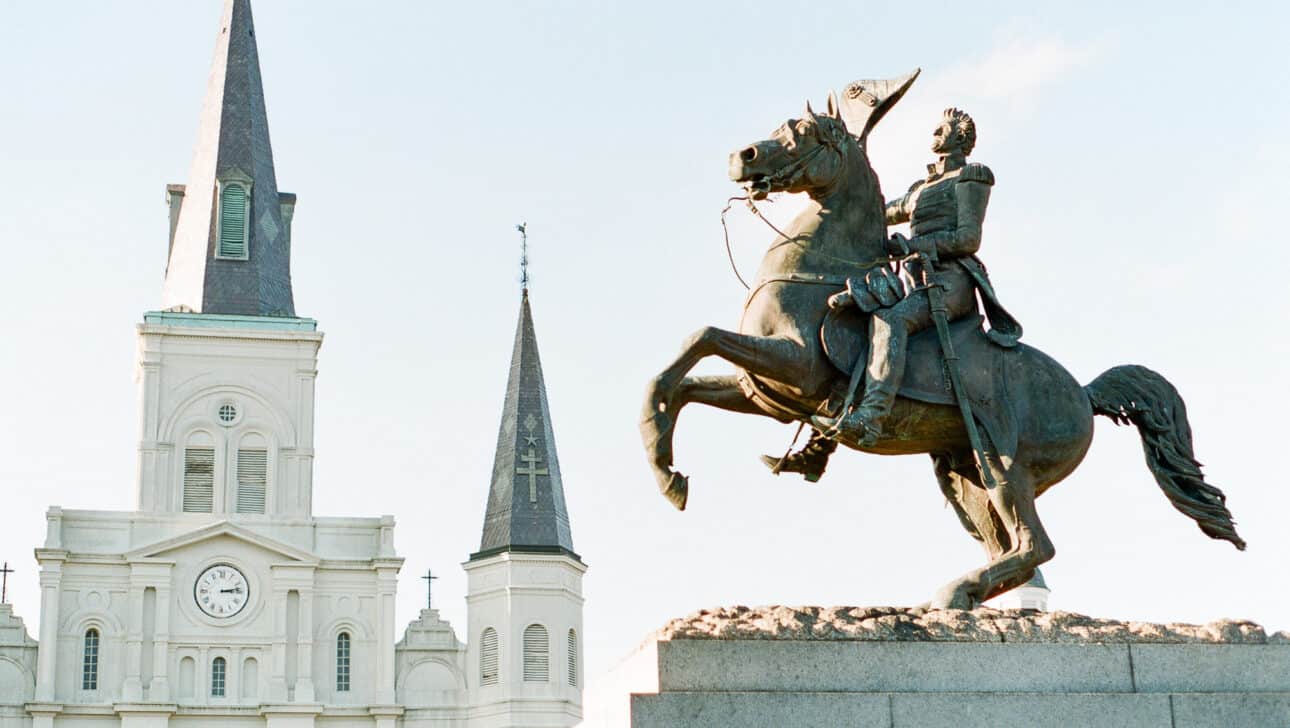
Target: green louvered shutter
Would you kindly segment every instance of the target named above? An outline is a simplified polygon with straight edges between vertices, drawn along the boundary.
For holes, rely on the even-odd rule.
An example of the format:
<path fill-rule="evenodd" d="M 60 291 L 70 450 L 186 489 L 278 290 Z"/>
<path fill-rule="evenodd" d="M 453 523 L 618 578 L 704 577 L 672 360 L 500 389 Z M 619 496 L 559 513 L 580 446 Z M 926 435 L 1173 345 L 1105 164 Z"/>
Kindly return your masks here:
<path fill-rule="evenodd" d="M 245 258 L 247 254 L 246 245 L 247 194 L 244 186 L 236 183 L 223 185 L 221 193 L 218 256 L 230 258 Z"/>

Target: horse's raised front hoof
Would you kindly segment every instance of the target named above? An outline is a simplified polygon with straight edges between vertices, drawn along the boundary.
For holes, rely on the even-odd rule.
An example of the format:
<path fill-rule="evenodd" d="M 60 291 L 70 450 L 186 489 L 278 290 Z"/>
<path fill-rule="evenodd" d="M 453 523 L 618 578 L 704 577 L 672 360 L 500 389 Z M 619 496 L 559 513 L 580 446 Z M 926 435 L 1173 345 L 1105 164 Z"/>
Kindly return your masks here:
<path fill-rule="evenodd" d="M 662 492 L 664 497 L 679 510 L 683 511 L 686 506 L 688 498 L 688 477 L 678 472 L 673 472 L 666 486 Z"/>

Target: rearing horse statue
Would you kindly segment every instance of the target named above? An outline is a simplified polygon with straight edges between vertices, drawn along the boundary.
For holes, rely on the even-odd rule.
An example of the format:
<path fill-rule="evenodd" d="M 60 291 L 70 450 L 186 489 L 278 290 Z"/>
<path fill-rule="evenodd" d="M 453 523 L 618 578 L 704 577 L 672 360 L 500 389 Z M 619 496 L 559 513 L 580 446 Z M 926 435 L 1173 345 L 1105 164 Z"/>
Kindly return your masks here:
<path fill-rule="evenodd" d="M 1244 549 L 1221 490 L 1205 482 L 1193 454 L 1190 429 L 1181 397 L 1165 378 L 1142 366 L 1113 367 L 1083 388 L 1058 362 L 1025 343 L 1005 349 L 988 342 L 978 318 L 953 325 L 968 392 L 984 394 L 972 400 L 974 413 L 993 437 L 979 464 L 959 409 L 937 387 L 944 364 L 934 331 L 912 336 L 905 383 L 877 442 L 840 441 L 854 449 L 882 455 L 930 454 L 939 485 L 969 533 L 984 547 L 988 562 L 940 588 L 931 601 L 931 607 L 968 609 L 1028 581 L 1056 553 L 1035 510 L 1035 498 L 1070 474 L 1082 461 L 1091 443 L 1095 413 L 1138 426 L 1149 469 L 1174 507 L 1197 522 L 1203 533 Z M 664 496 L 682 511 L 688 498 L 688 478 L 673 468 L 672 438 L 681 409 L 692 402 L 788 422 L 809 422 L 812 415 L 835 412 L 847 391 L 849 369 L 837 363 L 862 358 L 864 320 L 847 330 L 830 311 L 827 301 L 851 279 L 890 265 L 882 192 L 866 155 L 867 134 L 911 84 L 916 73 L 894 82 L 875 82 L 881 93 L 864 100 L 873 110 L 861 121 L 843 120 L 835 96 L 830 94 L 827 112 L 788 120 L 768 138 L 737 150 L 730 157 L 730 177 L 757 200 L 772 192 L 805 193 L 811 204 L 769 245 L 748 296 L 737 331 L 705 326 L 686 339 L 677 358 L 649 384 L 640 428 L 648 457 Z M 716 355 L 735 365 L 736 375 L 687 376 L 699 360 Z"/>

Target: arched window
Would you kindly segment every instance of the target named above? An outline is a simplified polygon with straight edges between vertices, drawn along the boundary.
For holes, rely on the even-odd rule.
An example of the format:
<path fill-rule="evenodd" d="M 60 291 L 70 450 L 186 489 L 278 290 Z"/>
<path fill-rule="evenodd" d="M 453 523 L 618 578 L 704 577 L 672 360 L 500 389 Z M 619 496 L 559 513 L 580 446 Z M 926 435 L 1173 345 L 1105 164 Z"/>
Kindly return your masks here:
<path fill-rule="evenodd" d="M 568 660 L 567 681 L 570 686 L 578 686 L 577 674 L 578 660 L 578 643 L 577 634 L 574 629 L 569 629 L 567 636 L 567 644 Z"/>
<path fill-rule="evenodd" d="M 245 259 L 247 255 L 247 221 L 250 201 L 247 186 L 240 182 L 225 182 L 221 184 L 218 224 L 218 236 L 217 257 L 224 258 Z"/>
<path fill-rule="evenodd" d="M 196 432 L 190 437 L 183 451 L 183 483 L 182 508 L 183 512 L 211 513 L 213 508 L 215 457 L 214 440 L 205 432 Z"/>
<path fill-rule="evenodd" d="M 480 642 L 481 647 L 480 654 L 480 684 L 485 686 L 497 684 L 499 679 L 498 664 L 498 633 L 490 626 L 483 631 Z"/>
<path fill-rule="evenodd" d="M 100 635 L 97 629 L 90 628 L 84 635 L 83 654 L 82 690 L 98 690 L 98 674 L 100 639 Z"/>
<path fill-rule="evenodd" d="M 523 634 L 523 681 L 544 682 L 549 681 L 549 643 L 547 629 L 543 625 L 534 624 L 527 627 Z"/>
<path fill-rule="evenodd" d="M 211 678 L 211 697 L 224 697 L 226 693 L 227 666 L 225 658 L 221 657 L 217 657 L 212 661 Z"/>
<path fill-rule="evenodd" d="M 337 635 L 336 646 L 336 691 L 341 692 L 350 692 L 351 682 L 351 635 L 347 632 L 342 632 Z"/>
<path fill-rule="evenodd" d="M 248 433 L 239 444 L 237 452 L 236 474 L 237 478 L 236 503 L 236 512 L 260 514 L 265 513 L 268 472 L 268 453 L 266 440 L 257 433 Z"/>

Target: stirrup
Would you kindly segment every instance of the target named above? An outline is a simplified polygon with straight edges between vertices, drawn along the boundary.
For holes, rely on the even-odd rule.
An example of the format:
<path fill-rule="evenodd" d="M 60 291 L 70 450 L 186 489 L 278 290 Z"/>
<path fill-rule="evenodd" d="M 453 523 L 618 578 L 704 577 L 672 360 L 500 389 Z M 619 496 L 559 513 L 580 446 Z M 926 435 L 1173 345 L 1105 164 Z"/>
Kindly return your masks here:
<path fill-rule="evenodd" d="M 781 458 L 770 455 L 761 455 L 760 460 L 776 475 L 783 473 L 800 473 L 807 482 L 813 483 L 818 482 L 827 466 L 827 457 L 813 457 L 807 454 L 804 449 Z"/>
<path fill-rule="evenodd" d="M 881 427 L 875 425 L 867 418 L 859 415 L 859 407 L 838 417 L 812 416 L 811 423 L 826 436 L 836 440 L 843 434 L 853 435 L 857 444 L 866 447 L 874 445 L 882 435 Z"/>

